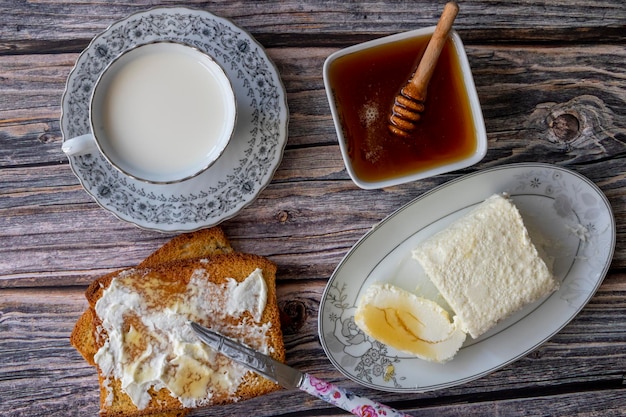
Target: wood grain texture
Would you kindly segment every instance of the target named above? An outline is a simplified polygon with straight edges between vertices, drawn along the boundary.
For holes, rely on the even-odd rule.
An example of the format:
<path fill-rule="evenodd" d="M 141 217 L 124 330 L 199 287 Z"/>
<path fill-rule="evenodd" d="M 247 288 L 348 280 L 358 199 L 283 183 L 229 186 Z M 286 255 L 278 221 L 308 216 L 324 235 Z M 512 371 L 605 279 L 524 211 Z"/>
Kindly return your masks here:
<path fill-rule="evenodd" d="M 626 48 L 582 46 L 555 52 L 549 47 L 468 47 L 468 53 L 488 130 L 489 152 L 483 162 L 467 170 L 387 190 L 363 191 L 352 185 L 343 166 L 319 71 L 327 54 L 335 49 L 311 47 L 306 55 L 293 48 L 268 50 L 279 68 L 287 89 L 291 117 L 287 149 L 272 183 L 252 205 L 224 225 L 243 250 L 276 256 L 287 278 L 327 278 L 346 251 L 371 226 L 425 191 L 463 173 L 500 164 L 538 160 L 562 165 L 580 172 L 599 185 L 609 198 L 615 212 L 620 213 L 626 205 L 624 156 L 626 148 L 626 104 L 624 88 Z M 124 251 L 126 260 L 122 266 L 131 265 L 147 254 L 154 243 L 166 239 L 123 223 L 98 207 L 79 185 L 60 150 L 59 105 L 64 83 L 52 83 L 48 97 L 37 95 L 48 78 L 63 79 L 72 67 L 74 55 L 41 55 L 35 65 L 29 56 L 0 57 L 0 70 L 7 82 L 2 86 L 13 109 L 0 108 L 0 156 L 2 161 L 0 191 L 0 226 L 11 243 L 0 248 L 0 286 L 63 285 L 85 284 L 99 274 L 120 266 L 116 250 Z M 581 121 L 575 141 L 563 139 L 555 134 L 553 118 L 561 113 L 575 115 Z M 46 111 L 28 118 L 16 117 L 14 113 L 31 114 L 26 108 L 34 96 L 43 101 L 35 104 Z M 618 245 L 613 266 L 622 267 L 626 264 L 626 252 Z M 42 281 L 41 263 L 46 263 L 51 282 Z M 291 253 L 284 253 L 284 237 L 290 237 Z M 618 241 L 625 239 L 621 222 L 618 226 Z M 260 237 L 265 238 L 262 246 L 257 244 Z M 72 264 L 72 272 L 62 269 Z"/>
<path fill-rule="evenodd" d="M 435 25 L 443 7 L 443 2 L 431 1 L 416 3 L 411 0 L 395 0 L 391 2 L 371 1 L 308 0 L 304 1 L 292 0 L 278 2 L 250 1 L 192 1 L 183 3 L 169 0 L 157 3 L 161 6 L 186 6 L 208 11 L 227 18 L 249 31 L 266 47 L 285 45 L 309 46 L 313 44 L 344 45 L 387 34 Z M 461 12 L 454 25 L 469 42 L 516 43 L 532 41 L 543 43 L 559 41 L 572 42 L 619 42 L 623 35 L 626 13 L 620 0 L 609 0 L 593 2 L 560 0 L 547 3 L 528 0 L 509 2 L 484 0 L 482 1 L 460 1 Z M 4 24 L 0 26 L 0 53 L 25 54 L 30 50 L 69 51 L 82 49 L 91 38 L 117 20 L 155 6 L 155 2 L 143 0 L 136 2 L 103 2 L 95 1 L 62 3 L 45 1 L 26 2 L 10 1 L 0 4 L 0 13 Z"/>
<path fill-rule="evenodd" d="M 626 246 L 626 76 L 626 11 L 622 0 L 588 1 L 462 1 L 455 27 L 465 44 L 486 123 L 490 150 L 484 160 L 470 168 L 405 185 L 370 191 L 360 190 L 350 180 L 342 161 L 322 79 L 322 66 L 327 56 L 342 47 L 394 33 L 435 24 L 445 2 L 401 0 L 375 1 L 193 1 L 181 3 L 167 0 L 158 5 L 194 7 L 224 16 L 249 31 L 264 47 L 278 69 L 287 91 L 290 116 L 288 145 L 273 181 L 250 206 L 222 225 L 236 250 L 264 255 L 278 264 L 278 295 L 289 364 L 417 416 L 623 416 L 626 409 L 625 381 L 626 359 Z M 497 165 L 530 161 L 548 162 L 572 169 L 591 179 L 608 197 L 616 220 L 617 245 L 609 273 L 591 301 L 575 319 L 548 342 L 524 358 L 488 376 L 460 386 L 422 394 L 388 393 L 367 389 L 341 375 L 327 359 L 320 344 L 317 327 L 319 303 L 329 276 L 348 250 L 376 223 L 423 193 L 461 175 Z M 133 266 L 171 237 L 122 222 L 98 206 L 81 187 L 60 149 L 60 103 L 67 77 L 79 54 L 95 35 L 120 18 L 156 5 L 153 1 L 123 2 L 1 1 L 0 7 L 0 364 L 0 416 L 96 416 L 98 408 L 96 373 L 69 344 L 70 330 L 86 306 L 82 291 L 95 277 L 119 268 Z M 346 415 L 341 411 L 299 391 L 279 392 L 233 405 L 196 411 L 197 416 Z"/>
<path fill-rule="evenodd" d="M 435 409 L 443 415 L 493 413 L 496 401 L 498 409 L 505 415 L 518 415 L 535 410 L 539 412 L 551 403 L 553 415 L 618 416 L 625 404 L 623 394 L 623 367 L 626 357 L 623 345 L 626 338 L 626 323 L 622 320 L 626 310 L 626 274 L 613 276 L 602 285 L 596 296 L 577 318 L 551 340 L 529 356 L 491 375 L 458 387 L 422 394 L 387 394 L 364 388 L 342 377 L 325 358 L 316 335 L 318 303 L 325 285 L 323 280 L 315 281 L 304 287 L 295 282 L 279 282 L 278 295 L 283 312 L 287 303 L 299 303 L 304 307 L 301 325 L 294 331 L 285 331 L 288 364 L 334 382 L 375 399 L 384 400 L 417 416 L 428 415 Z M 83 295 L 83 288 L 70 287 L 62 289 L 48 289 L 45 293 L 36 289 L 0 289 L 0 348 L 4 363 L 0 370 L 0 383 L 5 382 L 0 393 L 0 410 L 11 410 L 14 416 L 59 415 L 95 415 L 97 411 L 97 381 L 95 372 L 69 344 L 69 334 L 77 318 L 87 305 Z M 277 393 L 230 406 L 202 410 L 192 415 L 233 416 L 253 410 L 257 416 L 272 416 L 279 408 L 286 415 L 302 411 L 315 415 L 341 415 L 339 411 L 318 400 L 296 391 L 287 395 Z M 574 414 L 570 401 L 583 402 Z M 68 397 L 77 408 L 67 411 Z"/>

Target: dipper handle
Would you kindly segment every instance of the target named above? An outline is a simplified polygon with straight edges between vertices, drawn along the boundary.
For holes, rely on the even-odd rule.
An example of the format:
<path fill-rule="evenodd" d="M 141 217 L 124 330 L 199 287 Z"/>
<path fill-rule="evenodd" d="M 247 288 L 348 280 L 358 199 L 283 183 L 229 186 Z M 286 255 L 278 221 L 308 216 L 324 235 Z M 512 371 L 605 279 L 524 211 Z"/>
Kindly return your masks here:
<path fill-rule="evenodd" d="M 389 127 L 392 133 L 402 137 L 407 137 L 416 126 L 425 108 L 424 104 L 429 83 L 440 55 L 459 10 L 457 2 L 448 2 L 445 6 L 432 36 L 416 70 L 395 100 L 392 110 Z"/>

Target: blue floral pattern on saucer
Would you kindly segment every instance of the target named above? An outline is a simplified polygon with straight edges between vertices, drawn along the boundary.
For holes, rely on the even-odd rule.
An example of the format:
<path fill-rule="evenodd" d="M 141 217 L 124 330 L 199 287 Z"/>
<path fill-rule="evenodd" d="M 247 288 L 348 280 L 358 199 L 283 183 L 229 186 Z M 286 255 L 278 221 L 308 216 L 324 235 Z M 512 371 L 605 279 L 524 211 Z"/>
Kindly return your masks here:
<path fill-rule="evenodd" d="M 78 59 L 68 78 L 62 104 L 61 130 L 64 140 L 89 132 L 89 101 L 96 80 L 108 63 L 126 50 L 145 43 L 168 40 L 191 45 L 210 55 L 223 66 L 235 90 L 238 103 L 238 120 L 235 134 L 223 154 L 213 166 L 198 176 L 177 184 L 148 184 L 125 176 L 112 166 L 99 153 L 69 157 L 70 166 L 87 192 L 103 207 L 121 219 L 143 228 L 165 232 L 184 232 L 212 226 L 235 215 L 252 201 L 270 182 L 281 160 L 287 138 L 288 112 L 285 92 L 277 70 L 260 45 L 246 32 L 227 20 L 204 11 L 175 7 L 153 9 L 135 14 L 110 26 L 107 30 L 95 37 Z"/>

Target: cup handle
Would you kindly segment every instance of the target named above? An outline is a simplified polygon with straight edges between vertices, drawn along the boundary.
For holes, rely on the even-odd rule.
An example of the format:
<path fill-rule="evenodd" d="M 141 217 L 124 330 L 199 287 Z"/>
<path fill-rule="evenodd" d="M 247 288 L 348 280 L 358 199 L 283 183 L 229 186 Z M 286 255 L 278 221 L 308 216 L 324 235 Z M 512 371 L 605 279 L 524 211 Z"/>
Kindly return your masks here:
<path fill-rule="evenodd" d="M 86 154 L 91 152 L 97 149 L 97 148 L 94 136 L 90 133 L 69 139 L 63 142 L 62 146 L 62 150 L 66 155 L 70 156 L 74 156 Z"/>

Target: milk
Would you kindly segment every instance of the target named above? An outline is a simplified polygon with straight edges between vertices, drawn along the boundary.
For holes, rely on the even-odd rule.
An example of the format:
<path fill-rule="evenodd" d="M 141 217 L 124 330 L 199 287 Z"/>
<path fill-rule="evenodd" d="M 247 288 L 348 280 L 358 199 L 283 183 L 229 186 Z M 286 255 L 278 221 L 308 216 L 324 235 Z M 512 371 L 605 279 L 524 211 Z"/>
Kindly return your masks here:
<path fill-rule="evenodd" d="M 92 105 L 92 119 L 94 134 L 105 156 L 121 170 L 133 176 L 157 182 L 171 182 L 191 176 L 208 166 L 221 153 L 233 130 L 235 115 L 234 95 L 229 81 L 221 68 L 207 56 L 192 48 L 178 44 L 166 42 L 142 46 L 124 55 L 107 70 L 97 86 Z"/>

